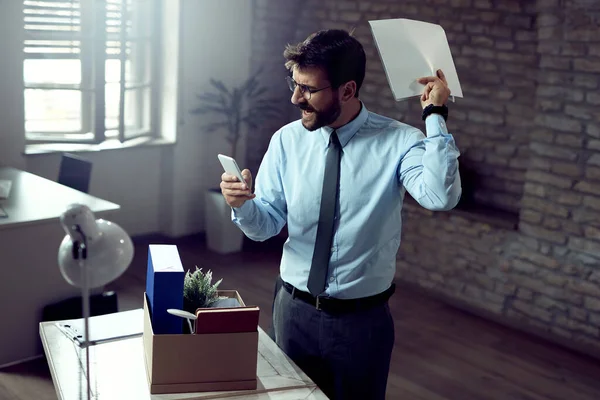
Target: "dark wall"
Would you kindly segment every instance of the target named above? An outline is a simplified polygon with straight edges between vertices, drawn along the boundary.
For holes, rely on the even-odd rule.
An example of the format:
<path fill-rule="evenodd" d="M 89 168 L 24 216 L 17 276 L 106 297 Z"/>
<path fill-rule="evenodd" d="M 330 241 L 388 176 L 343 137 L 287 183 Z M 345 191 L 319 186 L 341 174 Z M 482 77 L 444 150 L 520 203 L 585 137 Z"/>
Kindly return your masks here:
<path fill-rule="evenodd" d="M 449 128 L 461 151 L 460 165 L 465 177 L 465 194 L 471 189 L 468 178 L 473 178 L 475 207 L 441 213 L 428 212 L 408 201 L 404 210 L 403 239 L 398 258 L 398 276 L 405 281 L 498 318 L 574 344 L 600 350 L 600 110 L 599 80 L 600 76 L 600 2 L 588 0 L 490 0 L 322 1 L 256 0 L 254 38 L 254 65 L 267 64 L 272 68 L 269 77 L 282 102 L 289 102 L 290 93 L 285 84 L 282 52 L 286 43 L 300 41 L 316 29 L 333 28 L 355 29 L 355 36 L 363 43 L 369 60 L 366 81 L 360 96 L 370 110 L 423 128 L 418 100 L 397 103 L 393 99 L 368 26 L 369 19 L 410 18 L 441 24 L 446 31 L 465 96 L 450 104 Z M 298 114 L 290 109 L 289 118 L 271 122 L 272 127 L 261 132 L 248 156 L 258 164 L 272 132 Z"/>

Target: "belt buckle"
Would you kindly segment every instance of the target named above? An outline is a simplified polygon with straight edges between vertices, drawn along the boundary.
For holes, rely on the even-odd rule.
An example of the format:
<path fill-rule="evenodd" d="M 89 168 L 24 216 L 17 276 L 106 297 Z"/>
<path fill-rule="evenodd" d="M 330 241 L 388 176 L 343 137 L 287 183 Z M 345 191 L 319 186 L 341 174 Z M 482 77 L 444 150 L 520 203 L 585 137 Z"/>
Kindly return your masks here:
<path fill-rule="evenodd" d="M 320 297 L 321 296 L 318 296 L 316 297 L 315 308 L 320 311 L 321 310 Z"/>

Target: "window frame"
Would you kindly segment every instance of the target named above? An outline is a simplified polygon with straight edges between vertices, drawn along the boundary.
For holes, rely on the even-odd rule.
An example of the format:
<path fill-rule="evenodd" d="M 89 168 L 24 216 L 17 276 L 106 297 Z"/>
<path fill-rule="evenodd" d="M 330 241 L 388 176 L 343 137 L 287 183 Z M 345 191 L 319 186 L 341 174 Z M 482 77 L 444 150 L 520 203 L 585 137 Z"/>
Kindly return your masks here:
<path fill-rule="evenodd" d="M 26 59 L 75 59 L 80 61 L 81 79 L 79 84 L 52 83 L 38 84 L 28 84 L 24 82 L 24 89 L 73 90 L 81 93 L 81 131 L 76 133 L 38 132 L 25 132 L 26 145 L 47 144 L 99 144 L 116 139 L 121 143 L 142 137 L 153 138 L 159 137 L 157 119 L 152 110 L 159 100 L 157 92 L 159 86 L 158 61 L 157 55 L 160 43 L 161 22 L 159 12 L 160 0 L 119 0 L 121 17 L 119 27 L 125 26 L 129 18 L 128 4 L 142 4 L 141 11 L 148 16 L 149 30 L 150 34 L 142 36 L 129 35 L 126 29 L 119 29 L 118 37 L 108 38 L 107 29 L 109 20 L 107 7 L 112 0 L 79 0 L 80 20 L 80 33 L 73 41 L 79 41 L 79 53 L 29 53 L 25 52 L 27 36 L 23 42 L 24 65 Z M 106 84 L 106 61 L 113 59 L 120 60 L 120 74 L 119 83 L 119 103 L 117 131 L 106 126 Z M 147 79 L 142 82 L 128 83 L 125 79 L 126 60 L 131 60 L 130 54 L 140 45 L 146 53 L 142 60 L 142 70 Z M 127 91 L 136 91 L 134 111 L 140 117 L 145 107 L 150 112 L 146 119 L 135 119 L 147 125 L 147 129 L 127 130 L 125 123 L 125 99 Z M 120 45 L 118 54 L 108 54 L 107 40 L 117 41 Z M 27 2 L 24 0 L 23 16 L 26 17 Z M 147 102 L 143 92 L 148 89 Z M 66 4 L 72 0 L 63 0 Z"/>

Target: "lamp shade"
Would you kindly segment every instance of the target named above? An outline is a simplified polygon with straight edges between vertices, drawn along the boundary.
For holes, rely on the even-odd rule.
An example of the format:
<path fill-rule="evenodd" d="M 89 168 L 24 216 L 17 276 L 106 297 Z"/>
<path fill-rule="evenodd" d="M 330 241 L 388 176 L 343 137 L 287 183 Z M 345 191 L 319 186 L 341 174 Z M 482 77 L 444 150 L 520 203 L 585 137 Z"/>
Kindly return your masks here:
<path fill-rule="evenodd" d="M 127 269 L 133 258 L 134 252 L 132 240 L 129 236 L 118 224 L 102 219 L 95 219 L 93 212 L 86 205 L 76 204 L 71 204 L 59 219 L 66 233 L 60 245 L 58 255 L 58 262 L 61 273 L 67 282 L 73 286 L 82 287 L 82 268 L 86 268 L 88 287 L 94 288 L 103 286 L 121 276 Z"/>

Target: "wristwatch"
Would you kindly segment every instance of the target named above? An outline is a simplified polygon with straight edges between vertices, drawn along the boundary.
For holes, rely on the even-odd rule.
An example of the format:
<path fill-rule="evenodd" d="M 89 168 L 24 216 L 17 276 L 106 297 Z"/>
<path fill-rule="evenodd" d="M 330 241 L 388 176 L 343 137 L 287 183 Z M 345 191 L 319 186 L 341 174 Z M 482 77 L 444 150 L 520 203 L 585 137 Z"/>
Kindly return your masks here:
<path fill-rule="evenodd" d="M 422 120 L 425 121 L 425 120 L 429 115 L 434 114 L 439 114 L 443 117 L 446 122 L 448 118 L 448 107 L 445 105 L 440 106 L 436 106 L 432 104 L 430 104 L 423 109 L 422 116 Z"/>

